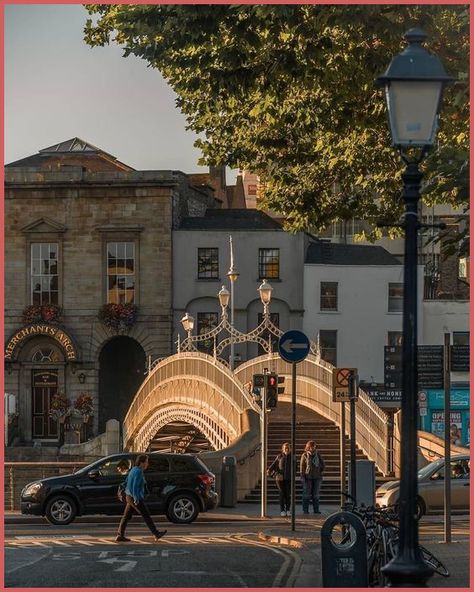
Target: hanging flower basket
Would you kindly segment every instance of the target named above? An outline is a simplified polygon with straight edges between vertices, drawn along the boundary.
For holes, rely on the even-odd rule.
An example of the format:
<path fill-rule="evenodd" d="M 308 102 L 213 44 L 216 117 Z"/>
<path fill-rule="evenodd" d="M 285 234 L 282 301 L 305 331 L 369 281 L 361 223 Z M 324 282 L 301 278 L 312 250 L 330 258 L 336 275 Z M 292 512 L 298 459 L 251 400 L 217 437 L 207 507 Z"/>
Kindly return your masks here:
<path fill-rule="evenodd" d="M 106 304 L 102 306 L 99 312 L 99 319 L 105 326 L 118 331 L 125 330 L 133 326 L 137 319 L 138 307 L 133 304 L 116 304 L 112 303 L 110 304 Z"/>
<path fill-rule="evenodd" d="M 23 311 L 22 319 L 24 324 L 30 324 L 40 322 L 57 323 L 60 318 L 62 310 L 58 305 L 51 304 L 47 305 L 31 305 L 26 307 Z"/>
<path fill-rule="evenodd" d="M 50 405 L 49 416 L 54 420 L 64 423 L 65 419 L 69 415 L 71 410 L 70 403 L 66 396 L 62 393 L 58 393 L 52 396 Z"/>
<path fill-rule="evenodd" d="M 79 396 L 74 402 L 74 409 L 82 415 L 83 423 L 88 423 L 89 419 L 93 414 L 93 399 L 91 395 L 86 392 L 82 392 Z"/>

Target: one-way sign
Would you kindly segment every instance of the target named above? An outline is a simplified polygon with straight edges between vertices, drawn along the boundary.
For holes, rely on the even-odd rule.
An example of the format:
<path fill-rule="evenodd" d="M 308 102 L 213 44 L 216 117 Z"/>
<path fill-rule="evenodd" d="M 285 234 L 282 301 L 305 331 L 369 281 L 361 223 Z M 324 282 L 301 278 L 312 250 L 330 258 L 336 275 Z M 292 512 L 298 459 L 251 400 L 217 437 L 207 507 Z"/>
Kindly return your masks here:
<path fill-rule="evenodd" d="M 296 330 L 292 330 L 284 333 L 280 338 L 278 344 L 278 350 L 281 358 L 290 363 L 295 363 L 300 362 L 306 358 L 310 350 L 310 342 L 307 336 L 301 332 Z"/>

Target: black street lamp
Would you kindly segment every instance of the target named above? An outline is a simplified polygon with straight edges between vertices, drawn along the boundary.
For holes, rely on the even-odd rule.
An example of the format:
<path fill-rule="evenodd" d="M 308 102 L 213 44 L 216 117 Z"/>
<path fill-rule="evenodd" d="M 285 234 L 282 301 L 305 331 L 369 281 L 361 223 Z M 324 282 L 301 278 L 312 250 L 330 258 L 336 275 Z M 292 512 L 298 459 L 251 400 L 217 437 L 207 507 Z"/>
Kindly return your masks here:
<path fill-rule="evenodd" d="M 399 150 L 406 169 L 403 174 L 403 196 L 405 203 L 405 219 L 403 225 L 405 233 L 404 283 L 402 364 L 402 386 L 401 469 L 399 509 L 400 515 L 400 532 L 397 556 L 382 569 L 392 587 L 425 587 L 433 571 L 423 560 L 418 541 L 418 525 L 416 514 L 418 488 L 417 473 L 417 428 L 418 406 L 417 355 L 417 236 L 420 225 L 418 219 L 418 206 L 422 176 L 418 166 L 435 141 L 444 86 L 453 80 L 446 73 L 440 60 L 421 46 L 427 35 L 421 30 L 413 27 L 403 36 L 409 44 L 398 56 L 394 57 L 384 75 L 377 79 L 378 83 L 384 85 L 390 126 L 393 143 Z"/>

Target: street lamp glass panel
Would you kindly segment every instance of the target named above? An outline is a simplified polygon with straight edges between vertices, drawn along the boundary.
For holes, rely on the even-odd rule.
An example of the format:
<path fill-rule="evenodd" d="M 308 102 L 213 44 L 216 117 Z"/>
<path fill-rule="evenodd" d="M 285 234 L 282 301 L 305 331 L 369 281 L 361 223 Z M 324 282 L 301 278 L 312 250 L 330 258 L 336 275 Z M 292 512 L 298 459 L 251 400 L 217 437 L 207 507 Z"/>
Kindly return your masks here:
<path fill-rule="evenodd" d="M 236 281 L 239 275 L 240 274 L 232 270 L 230 270 L 227 274 L 227 275 L 232 283 Z"/>
<path fill-rule="evenodd" d="M 271 285 L 268 283 L 265 279 L 259 287 L 258 290 L 260 293 L 260 297 L 263 304 L 270 304 L 273 289 Z"/>
<path fill-rule="evenodd" d="M 221 290 L 219 291 L 218 296 L 220 303 L 221 307 L 227 307 L 229 303 L 230 295 L 229 291 L 224 287 L 226 286 L 222 286 Z"/>
<path fill-rule="evenodd" d="M 192 331 L 194 327 L 194 319 L 190 314 L 186 312 L 185 316 L 181 319 L 181 322 L 183 327 L 186 332 L 192 332 Z"/>
<path fill-rule="evenodd" d="M 393 143 L 396 146 L 428 146 L 434 143 L 437 129 L 438 113 L 443 84 L 439 81 L 391 80 L 386 87 L 386 98 Z"/>

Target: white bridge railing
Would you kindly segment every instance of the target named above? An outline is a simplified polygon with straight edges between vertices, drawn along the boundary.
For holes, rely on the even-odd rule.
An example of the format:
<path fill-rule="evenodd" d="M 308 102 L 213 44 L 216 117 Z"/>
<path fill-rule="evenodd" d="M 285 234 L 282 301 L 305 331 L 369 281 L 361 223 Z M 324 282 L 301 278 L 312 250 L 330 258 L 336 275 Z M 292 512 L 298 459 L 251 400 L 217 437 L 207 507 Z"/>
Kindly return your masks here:
<path fill-rule="evenodd" d="M 340 427 L 341 423 L 341 404 L 332 401 L 332 372 L 333 366 L 311 354 L 297 366 L 297 403 L 310 408 L 332 421 Z M 356 443 L 368 457 L 376 463 L 377 467 L 384 475 L 388 475 L 391 471 L 389 459 L 389 432 L 387 424 L 387 414 L 371 400 L 365 392 L 359 390 L 359 396 L 356 406 Z M 291 365 L 282 360 L 276 353 L 264 355 L 249 361 L 238 367 L 235 372 L 243 384 L 251 382 L 253 374 L 263 373 L 264 367 L 286 377 L 285 386 L 285 394 L 279 397 L 284 401 L 291 401 Z M 350 429 L 350 414 L 346 412 L 346 423 L 345 430 L 348 435 Z"/>

